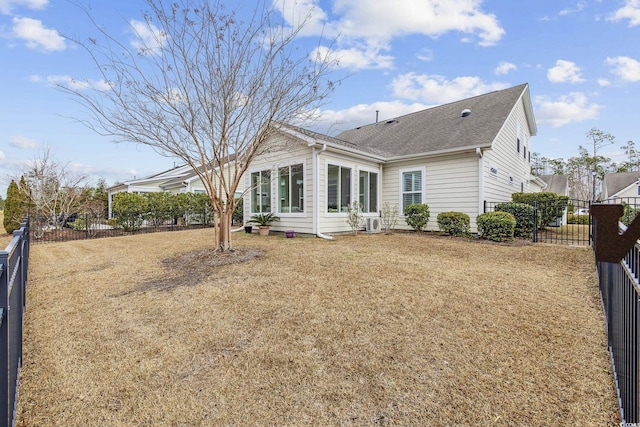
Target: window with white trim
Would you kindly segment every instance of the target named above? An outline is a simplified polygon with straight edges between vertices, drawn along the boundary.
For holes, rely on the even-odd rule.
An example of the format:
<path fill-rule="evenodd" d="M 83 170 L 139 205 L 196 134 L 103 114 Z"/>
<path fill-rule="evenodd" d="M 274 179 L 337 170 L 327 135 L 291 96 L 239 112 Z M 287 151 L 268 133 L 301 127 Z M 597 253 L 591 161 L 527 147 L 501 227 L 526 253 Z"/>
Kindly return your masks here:
<path fill-rule="evenodd" d="M 304 212 L 304 189 L 303 164 L 296 164 L 289 166 L 279 168 L 278 186 L 279 190 L 279 213 L 299 213 Z"/>
<path fill-rule="evenodd" d="M 327 213 L 348 213 L 351 202 L 351 168 L 329 164 L 327 170 Z"/>
<path fill-rule="evenodd" d="M 378 212 L 377 198 L 378 186 L 378 174 L 374 172 L 364 171 L 359 171 L 359 201 L 363 213 L 374 213 Z"/>
<path fill-rule="evenodd" d="M 423 193 L 423 170 L 419 169 L 415 170 L 401 171 L 402 206 L 402 213 L 404 213 L 406 206 L 415 203 L 423 203 L 422 197 Z"/>
<path fill-rule="evenodd" d="M 260 171 L 251 173 L 251 213 L 262 213 L 271 212 L 271 170 Z"/>

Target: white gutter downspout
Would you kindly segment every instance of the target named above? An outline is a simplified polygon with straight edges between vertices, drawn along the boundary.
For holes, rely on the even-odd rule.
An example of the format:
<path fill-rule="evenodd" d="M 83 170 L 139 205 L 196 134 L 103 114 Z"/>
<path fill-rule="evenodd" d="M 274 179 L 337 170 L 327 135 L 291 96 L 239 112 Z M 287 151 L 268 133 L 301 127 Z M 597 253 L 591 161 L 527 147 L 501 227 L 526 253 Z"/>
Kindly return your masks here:
<path fill-rule="evenodd" d="M 319 217 L 320 213 L 319 196 L 319 181 L 320 177 L 319 164 L 319 157 L 322 152 L 326 151 L 327 145 L 323 143 L 321 151 L 313 147 L 312 152 L 313 165 L 312 165 L 314 173 L 313 180 L 313 231 L 317 237 L 329 240 L 333 240 L 333 237 L 322 234 L 319 229 Z"/>
<path fill-rule="evenodd" d="M 478 172 L 478 214 L 484 213 L 484 166 L 483 153 L 480 148 L 476 148 L 476 153 L 479 159 L 478 164 L 479 171 Z"/>

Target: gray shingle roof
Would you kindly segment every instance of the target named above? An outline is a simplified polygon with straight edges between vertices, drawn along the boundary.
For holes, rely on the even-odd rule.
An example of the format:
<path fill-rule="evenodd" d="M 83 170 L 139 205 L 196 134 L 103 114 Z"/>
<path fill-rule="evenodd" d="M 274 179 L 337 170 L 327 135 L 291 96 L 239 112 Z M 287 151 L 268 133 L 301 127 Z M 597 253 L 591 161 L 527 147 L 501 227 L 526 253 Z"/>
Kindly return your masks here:
<path fill-rule="evenodd" d="M 552 192 L 561 195 L 569 195 L 568 180 L 568 175 L 542 175 L 537 177 L 542 179 L 548 186 L 543 190 L 547 192 Z"/>
<path fill-rule="evenodd" d="M 318 142 L 331 144 L 361 151 L 363 152 L 381 156 L 386 154 L 374 148 L 359 146 L 349 141 L 326 135 L 313 131 L 289 124 L 280 124 L 281 127 L 287 128 L 300 133 L 318 141 Z"/>
<path fill-rule="evenodd" d="M 613 173 L 609 174 L 605 174 L 604 180 L 604 184 L 606 188 L 607 196 L 610 197 L 629 186 L 635 182 L 640 178 L 640 172 L 636 171 L 635 172 Z"/>
<path fill-rule="evenodd" d="M 528 88 L 527 83 L 514 87 L 431 108 L 410 114 L 348 130 L 336 135 L 337 139 L 348 141 L 361 149 L 373 150 L 391 157 L 424 154 L 441 151 L 470 149 L 476 147 L 489 147 L 492 143 L 519 99 Z M 471 114 L 466 117 L 461 117 L 461 112 L 466 109 L 471 109 Z M 535 124 L 534 122 L 530 133 L 535 134 Z"/>

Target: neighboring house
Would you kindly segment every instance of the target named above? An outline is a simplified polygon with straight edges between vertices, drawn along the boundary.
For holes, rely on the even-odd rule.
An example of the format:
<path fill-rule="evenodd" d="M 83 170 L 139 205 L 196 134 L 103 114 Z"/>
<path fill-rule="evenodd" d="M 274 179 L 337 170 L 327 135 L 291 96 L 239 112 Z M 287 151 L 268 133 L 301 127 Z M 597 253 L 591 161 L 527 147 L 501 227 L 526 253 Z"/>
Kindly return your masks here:
<path fill-rule="evenodd" d="M 635 202 L 636 197 L 640 202 L 640 171 L 633 172 L 615 173 L 605 174 L 603 186 L 603 200 L 612 201 L 624 202 L 632 204 L 639 204 Z M 630 200 L 635 200 L 632 202 L 628 201 Z"/>
<path fill-rule="evenodd" d="M 113 186 L 107 189 L 109 206 L 109 215 L 111 218 L 113 196 L 118 193 L 123 192 L 136 193 L 169 192 L 174 194 L 187 192 L 196 193 L 206 193 L 205 188 L 202 182 L 190 165 L 182 165 L 163 172 L 142 178 L 124 182 Z M 236 196 L 241 198 L 242 192 L 242 188 L 237 189 Z"/>
<path fill-rule="evenodd" d="M 291 229 L 298 232 L 320 235 L 351 231 L 347 221 L 348 208 L 355 200 L 361 203 L 365 218 L 378 218 L 384 203 L 397 206 L 400 214 L 397 229 L 410 229 L 404 220 L 404 207 L 411 203 L 427 203 L 431 212 L 428 230 L 437 230 L 436 214 L 446 211 L 464 212 L 470 216 L 472 231 L 476 230 L 476 216 L 484 212 L 484 201 L 495 202 L 510 201 L 513 192 L 537 192 L 546 188 L 545 182 L 530 173 L 531 138 L 537 131 L 527 83 L 517 86 L 349 130 L 332 137 L 291 126 L 282 126 L 277 134 L 270 139 L 264 153 L 254 159 L 244 177 L 244 186 L 248 190 L 244 197 L 245 220 L 259 212 L 274 212 L 281 218 L 272 228 L 281 231 Z"/>
<path fill-rule="evenodd" d="M 541 175 L 537 177 L 542 180 L 546 185 L 544 191 L 548 192 L 552 192 L 557 194 L 561 196 L 569 196 L 570 193 L 569 188 L 569 184 L 568 175 Z"/>

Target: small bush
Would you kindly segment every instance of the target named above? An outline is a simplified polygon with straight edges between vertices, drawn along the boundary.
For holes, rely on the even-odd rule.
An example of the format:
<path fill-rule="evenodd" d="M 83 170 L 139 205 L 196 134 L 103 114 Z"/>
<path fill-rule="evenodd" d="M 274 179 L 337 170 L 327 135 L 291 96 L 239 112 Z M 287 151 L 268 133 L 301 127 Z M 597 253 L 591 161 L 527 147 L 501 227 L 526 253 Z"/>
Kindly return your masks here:
<path fill-rule="evenodd" d="M 567 223 L 570 224 L 588 225 L 589 223 L 589 215 L 584 215 L 568 214 L 567 217 Z"/>
<path fill-rule="evenodd" d="M 516 220 L 514 216 L 507 212 L 487 212 L 478 216 L 476 220 L 479 235 L 483 238 L 498 242 L 514 240 L 514 232 L 516 224 Z"/>
<path fill-rule="evenodd" d="M 422 229 L 426 227 L 430 216 L 429 206 L 426 204 L 413 203 L 405 207 L 405 220 L 407 224 L 417 231 L 422 231 Z"/>
<path fill-rule="evenodd" d="M 384 202 L 381 212 L 381 222 L 382 228 L 385 234 L 389 234 L 393 232 L 394 229 L 397 224 L 399 214 L 397 205 L 392 205 L 388 202 Z"/>
<path fill-rule="evenodd" d="M 437 221 L 440 231 L 447 233 L 453 236 L 464 236 L 469 234 L 470 230 L 470 219 L 467 214 L 460 212 L 442 212 L 437 215 Z"/>
<path fill-rule="evenodd" d="M 624 204 L 624 209 L 622 218 L 619 220 L 626 226 L 628 226 L 635 218 L 640 212 L 640 208 L 635 208 L 627 204 Z"/>
<path fill-rule="evenodd" d="M 533 206 L 536 201 L 538 205 L 538 211 L 539 225 L 541 228 L 545 228 L 550 224 L 556 223 L 557 219 L 562 217 L 569 202 L 568 196 L 562 196 L 552 192 L 539 192 L 535 193 L 512 193 L 512 201 L 518 203 L 524 203 Z"/>
<path fill-rule="evenodd" d="M 236 206 L 232 215 L 232 221 L 237 224 L 242 224 L 243 222 L 243 199 L 241 198 L 236 201 Z"/>
<path fill-rule="evenodd" d="M 495 211 L 507 212 L 511 214 L 515 217 L 516 221 L 514 236 L 517 237 L 527 238 L 532 236 L 535 223 L 534 222 L 534 206 L 524 203 L 509 202 L 511 203 L 500 203 L 495 206 Z"/>

